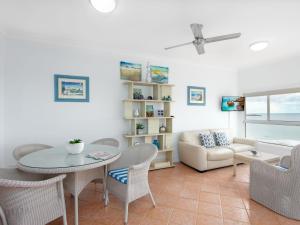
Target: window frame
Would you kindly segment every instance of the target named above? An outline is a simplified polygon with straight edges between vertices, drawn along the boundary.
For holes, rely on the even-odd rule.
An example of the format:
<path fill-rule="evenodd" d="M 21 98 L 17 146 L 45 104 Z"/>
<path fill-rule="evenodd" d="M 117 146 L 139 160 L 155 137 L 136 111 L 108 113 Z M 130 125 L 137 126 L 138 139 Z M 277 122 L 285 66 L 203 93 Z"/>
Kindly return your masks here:
<path fill-rule="evenodd" d="M 300 93 L 300 88 L 292 88 L 288 89 L 284 89 L 268 91 L 260 92 L 246 93 L 244 94 L 245 100 L 244 120 L 245 128 L 245 137 L 247 137 L 247 123 L 258 124 L 276 125 L 291 126 L 300 126 L 300 121 L 294 121 L 276 120 L 272 120 L 270 119 L 271 115 L 270 108 L 270 96 L 275 95 L 287 94 Z M 246 101 L 247 97 L 259 97 L 262 96 L 266 96 L 267 98 L 267 119 L 265 120 L 252 120 L 247 119 L 247 106 Z"/>

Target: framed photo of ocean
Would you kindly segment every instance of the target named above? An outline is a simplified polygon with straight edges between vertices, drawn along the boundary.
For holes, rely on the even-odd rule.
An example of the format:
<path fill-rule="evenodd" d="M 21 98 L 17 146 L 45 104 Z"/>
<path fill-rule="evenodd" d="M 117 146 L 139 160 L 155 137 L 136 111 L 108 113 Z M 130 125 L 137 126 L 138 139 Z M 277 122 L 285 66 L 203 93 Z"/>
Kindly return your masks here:
<path fill-rule="evenodd" d="M 206 89 L 203 87 L 188 86 L 187 89 L 187 104 L 190 105 L 201 106 L 205 106 L 206 104 Z"/>
<path fill-rule="evenodd" d="M 89 77 L 85 76 L 75 76 L 67 75 L 55 74 L 54 77 L 54 93 L 55 101 L 58 102 L 89 102 Z"/>
<path fill-rule="evenodd" d="M 151 65 L 150 67 L 150 71 L 152 80 L 152 82 L 157 83 L 163 84 L 167 84 L 168 82 L 168 77 L 169 69 L 168 67 L 156 66 Z"/>
<path fill-rule="evenodd" d="M 121 61 L 120 64 L 120 78 L 123 80 L 137 81 L 141 81 L 142 75 L 142 65 L 140 64 L 133 63 Z"/>

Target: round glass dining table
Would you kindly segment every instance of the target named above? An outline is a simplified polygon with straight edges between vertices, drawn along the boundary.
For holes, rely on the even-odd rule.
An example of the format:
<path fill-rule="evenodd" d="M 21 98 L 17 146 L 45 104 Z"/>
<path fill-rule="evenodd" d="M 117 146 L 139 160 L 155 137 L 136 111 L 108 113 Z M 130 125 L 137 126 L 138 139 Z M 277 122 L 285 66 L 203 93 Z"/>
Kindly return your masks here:
<path fill-rule="evenodd" d="M 75 212 L 75 225 L 79 225 L 78 218 L 78 196 L 87 184 L 96 179 L 103 178 L 104 190 L 106 189 L 106 183 L 107 165 L 113 162 L 119 158 L 121 154 L 121 150 L 112 146 L 90 144 L 85 146 L 84 151 L 80 154 L 73 155 L 68 153 L 64 146 L 55 147 L 31 153 L 21 158 L 18 162 L 18 168 L 21 170 L 32 173 L 49 174 L 66 174 L 67 176 L 64 181 L 64 189 L 74 196 Z M 90 153 L 99 152 L 99 151 L 109 153 L 109 157 L 105 159 L 95 159 L 88 156 Z"/>

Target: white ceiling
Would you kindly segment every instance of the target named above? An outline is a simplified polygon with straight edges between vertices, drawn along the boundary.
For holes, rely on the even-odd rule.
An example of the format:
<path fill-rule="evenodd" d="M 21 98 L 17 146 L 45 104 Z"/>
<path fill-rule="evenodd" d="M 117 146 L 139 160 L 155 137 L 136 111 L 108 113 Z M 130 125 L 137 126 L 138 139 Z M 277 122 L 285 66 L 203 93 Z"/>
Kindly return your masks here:
<path fill-rule="evenodd" d="M 117 0 L 117 9 L 111 14 L 102 14 L 98 12 L 90 5 L 89 0 L 0 0 L 0 30 L 9 35 L 34 39 L 41 39 L 63 43 L 89 44 L 98 49 L 110 49 L 116 51 L 138 53 L 145 55 L 168 57 L 202 64 L 217 65 L 238 68 L 249 66 L 297 54 L 300 50 L 300 0 L 294 0 Z M 204 24 L 203 32 L 205 37 L 237 32 L 242 32 L 241 38 L 227 41 L 209 44 L 205 46 L 206 54 L 199 56 L 193 46 L 188 46 L 172 50 L 165 51 L 164 47 L 193 40 L 192 33 L 189 26 L 192 23 L 200 23 Z M 251 52 L 248 47 L 250 43 L 259 40 L 270 40 L 270 47 L 261 52 Z"/>

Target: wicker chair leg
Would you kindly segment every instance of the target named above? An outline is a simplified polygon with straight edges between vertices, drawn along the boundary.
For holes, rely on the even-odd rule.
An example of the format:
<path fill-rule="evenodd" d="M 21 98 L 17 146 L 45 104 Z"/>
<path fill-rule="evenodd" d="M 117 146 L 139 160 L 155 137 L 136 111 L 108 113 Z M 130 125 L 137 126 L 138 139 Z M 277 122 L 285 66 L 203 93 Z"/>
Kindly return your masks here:
<path fill-rule="evenodd" d="M 154 207 L 156 207 L 156 204 L 153 196 L 149 187 L 149 194 Z"/>
<path fill-rule="evenodd" d="M 125 217 L 124 224 L 127 225 L 128 221 L 128 207 L 129 203 L 127 201 L 125 204 Z"/>
<path fill-rule="evenodd" d="M 59 185 L 60 193 L 62 201 L 63 211 L 64 211 L 63 214 L 63 225 L 67 225 L 67 218 L 66 211 L 65 200 L 64 195 L 63 182 L 61 181 L 60 180 Z"/>
<path fill-rule="evenodd" d="M 109 202 L 109 197 L 108 190 L 106 190 L 105 193 L 105 207 L 107 207 Z"/>
<path fill-rule="evenodd" d="M 3 225 L 8 225 L 6 219 L 4 212 L 1 206 L 0 207 L 0 221 L 1 219 L 0 223 L 1 221 Z"/>

